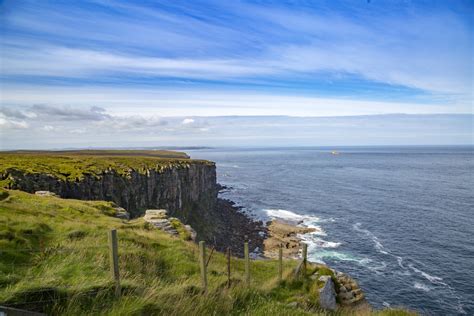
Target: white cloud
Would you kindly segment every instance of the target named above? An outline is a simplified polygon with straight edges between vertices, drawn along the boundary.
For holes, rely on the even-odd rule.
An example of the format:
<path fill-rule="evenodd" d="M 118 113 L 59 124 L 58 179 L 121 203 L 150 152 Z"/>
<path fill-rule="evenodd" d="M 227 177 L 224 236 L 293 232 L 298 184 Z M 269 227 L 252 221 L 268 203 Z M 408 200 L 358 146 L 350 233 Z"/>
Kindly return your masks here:
<path fill-rule="evenodd" d="M 27 122 L 23 120 L 19 120 L 11 119 L 0 113 L 0 128 L 1 130 L 12 129 L 27 129 L 29 126 Z"/>
<path fill-rule="evenodd" d="M 99 121 L 71 121 L 66 128 L 57 121 L 47 124 L 64 132 L 54 134 L 54 137 L 44 137 L 44 124 L 33 120 L 26 122 L 30 125 L 28 129 L 19 128 L 2 130 L 0 148 L 25 148 L 106 147 L 110 146 L 127 147 L 177 145 L 240 146 L 248 146 L 351 145 L 452 144 L 472 144 L 473 115 L 392 115 L 333 117 L 246 116 L 200 117 L 194 117 L 196 127 L 181 124 L 186 117 L 174 117 L 166 118 L 166 124 L 154 124 L 160 121 L 155 117 L 114 116 L 110 119 Z M 133 122 L 130 126 L 126 122 Z"/>
<path fill-rule="evenodd" d="M 86 129 L 82 128 L 75 128 L 77 129 L 72 129 L 68 131 L 69 133 L 74 134 L 84 134 L 86 133 Z"/>
<path fill-rule="evenodd" d="M 51 125 L 46 125 L 44 126 L 43 126 L 42 130 L 50 132 L 48 131 L 55 131 L 57 128 Z"/>
<path fill-rule="evenodd" d="M 196 121 L 193 119 L 187 118 L 183 120 L 182 123 L 184 125 L 188 125 L 193 123 Z"/>

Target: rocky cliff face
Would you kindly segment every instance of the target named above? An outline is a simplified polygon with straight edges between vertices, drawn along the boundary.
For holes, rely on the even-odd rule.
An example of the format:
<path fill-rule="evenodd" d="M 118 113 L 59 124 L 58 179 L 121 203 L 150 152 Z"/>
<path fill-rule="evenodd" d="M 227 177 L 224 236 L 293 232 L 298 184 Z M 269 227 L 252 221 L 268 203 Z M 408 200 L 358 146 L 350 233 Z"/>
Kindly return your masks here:
<path fill-rule="evenodd" d="M 170 216 L 177 217 L 187 224 L 191 224 L 202 236 L 208 235 L 216 208 L 217 200 L 216 169 L 214 163 L 190 163 L 184 166 L 176 166 L 159 170 L 147 170 L 139 172 L 131 168 L 127 174 L 120 174 L 112 169 L 106 170 L 99 175 L 86 175 L 82 178 L 74 181 L 64 180 L 54 176 L 43 173 L 28 173 L 15 169 L 8 169 L 3 175 L 3 179 L 9 178 L 9 187 L 31 193 L 41 190 L 45 190 L 53 192 L 64 198 L 70 198 L 86 200 L 101 200 L 112 201 L 128 210 L 133 218 L 143 215 L 146 209 L 157 208 L 168 210 Z"/>

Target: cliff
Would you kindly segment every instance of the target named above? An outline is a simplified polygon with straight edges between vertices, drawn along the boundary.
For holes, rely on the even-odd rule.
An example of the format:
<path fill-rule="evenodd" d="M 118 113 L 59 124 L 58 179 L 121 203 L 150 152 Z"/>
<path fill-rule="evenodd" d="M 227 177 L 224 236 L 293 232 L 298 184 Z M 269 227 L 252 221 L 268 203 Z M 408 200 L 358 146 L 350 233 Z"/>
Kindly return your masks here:
<path fill-rule="evenodd" d="M 85 154 L 80 152 L 58 153 L 8 153 L 0 155 L 1 186 L 11 189 L 16 189 L 31 193 L 42 190 L 51 191 L 64 198 L 87 200 L 102 200 L 111 201 L 124 208 L 134 217 L 142 216 L 146 209 L 159 208 L 167 209 L 170 215 L 181 219 L 184 223 L 192 225 L 201 237 L 206 239 L 212 233 L 217 203 L 216 169 L 214 163 L 210 161 L 175 158 L 163 158 L 159 156 L 146 156 L 138 155 L 134 152 L 125 152 L 121 151 L 119 155 L 115 154 L 107 155 L 103 153 Z"/>

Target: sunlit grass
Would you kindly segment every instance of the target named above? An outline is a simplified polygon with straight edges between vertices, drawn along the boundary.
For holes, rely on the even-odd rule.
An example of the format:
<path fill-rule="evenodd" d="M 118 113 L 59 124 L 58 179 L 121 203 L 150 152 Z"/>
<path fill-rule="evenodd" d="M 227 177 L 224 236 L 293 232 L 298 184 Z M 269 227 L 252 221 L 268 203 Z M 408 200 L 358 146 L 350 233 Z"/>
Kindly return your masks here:
<path fill-rule="evenodd" d="M 293 270 L 297 263 L 293 260 L 284 260 L 284 281 L 280 283 L 277 278 L 278 264 L 273 260 L 252 261 L 251 266 L 251 285 L 248 289 L 244 284 L 244 263 L 242 259 L 231 257 L 231 287 L 227 288 L 227 263 L 225 255 L 214 251 L 208 267 L 209 286 L 207 292 L 203 293 L 198 262 L 199 248 L 184 235 L 178 239 L 153 228 L 141 219 L 128 222 L 110 216 L 113 212 L 111 202 L 66 200 L 55 197 L 41 197 L 18 191 L 0 191 L 0 243 L 2 254 L 0 258 L 0 304 L 55 314 L 76 315 L 246 315 L 327 315 L 318 308 L 313 289 L 303 282 L 293 279 Z M 107 234 L 110 229 L 117 229 L 119 240 L 119 262 L 121 278 L 122 294 L 118 299 L 114 294 L 114 283 L 111 277 Z M 384 311 L 381 315 L 409 315 L 406 311 Z M 353 310 L 342 310 L 335 315 L 353 315 Z M 362 315 L 372 315 L 371 311 L 358 311 Z"/>

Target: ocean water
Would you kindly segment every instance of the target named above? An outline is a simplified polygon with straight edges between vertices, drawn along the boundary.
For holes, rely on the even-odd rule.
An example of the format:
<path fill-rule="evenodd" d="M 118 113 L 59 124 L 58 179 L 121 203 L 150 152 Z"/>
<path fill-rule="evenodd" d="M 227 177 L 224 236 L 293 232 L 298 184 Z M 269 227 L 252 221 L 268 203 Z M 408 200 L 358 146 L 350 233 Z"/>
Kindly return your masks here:
<path fill-rule="evenodd" d="M 265 219 L 277 217 L 301 220 L 307 225 L 318 228 L 317 232 L 303 236 L 309 244 L 309 260 L 323 262 L 356 278 L 363 289 L 369 302 L 376 307 L 388 307 L 405 306 L 427 315 L 474 315 L 474 147 L 337 147 L 333 148 L 213 149 L 188 151 L 193 158 L 211 159 L 217 163 L 218 182 L 233 188 L 221 195 L 232 200 L 253 216 Z M 338 150 L 338 155 L 331 154 L 331 150 Z"/>

